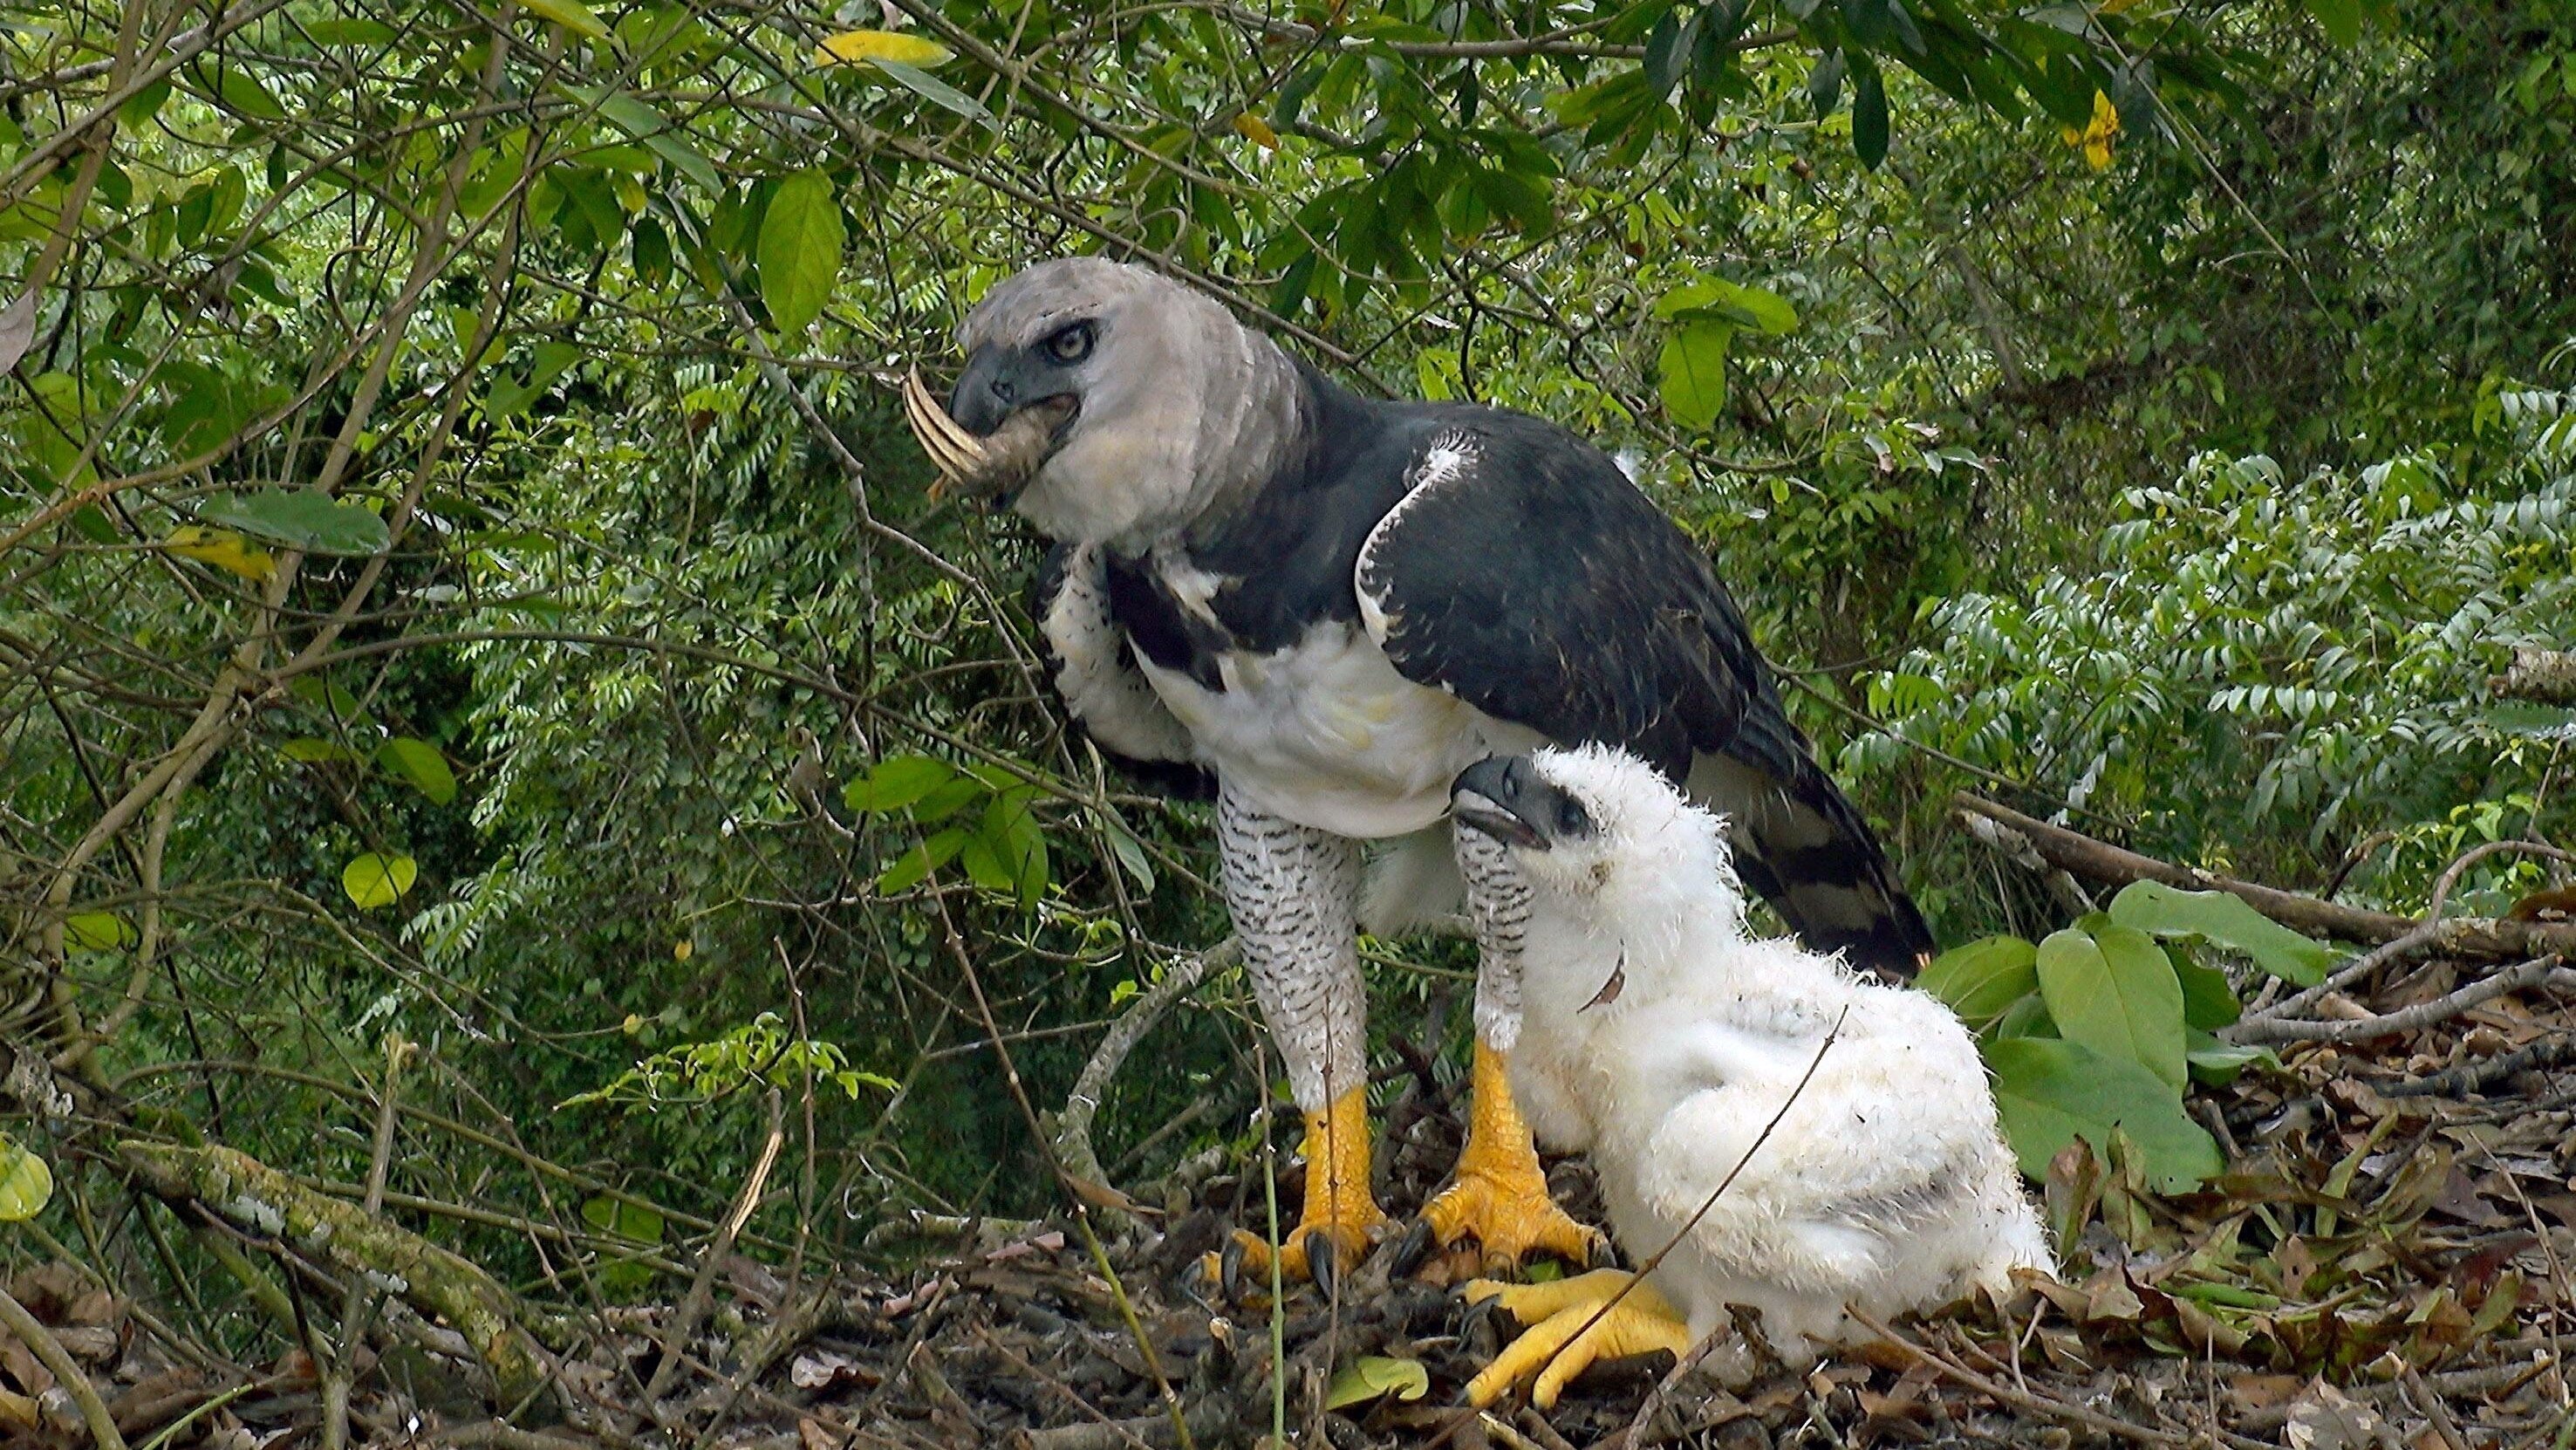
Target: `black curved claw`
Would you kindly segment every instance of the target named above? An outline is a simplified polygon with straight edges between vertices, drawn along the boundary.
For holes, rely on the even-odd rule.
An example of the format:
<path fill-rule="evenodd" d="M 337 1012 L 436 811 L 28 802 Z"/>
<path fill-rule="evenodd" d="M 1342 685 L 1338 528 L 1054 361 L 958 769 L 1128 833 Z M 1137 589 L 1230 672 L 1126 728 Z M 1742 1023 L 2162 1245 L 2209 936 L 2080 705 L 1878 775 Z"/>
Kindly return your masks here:
<path fill-rule="evenodd" d="M 1390 1278 L 1400 1278 L 1410 1275 L 1427 1256 L 1433 1244 L 1432 1226 L 1428 1221 L 1418 1219 L 1399 1241 L 1393 1253 L 1390 1265 Z"/>
<path fill-rule="evenodd" d="M 1491 1296 L 1483 1299 L 1465 1302 L 1459 1318 L 1457 1331 L 1461 1348 L 1480 1360 L 1489 1360 L 1499 1353 L 1505 1337 L 1497 1313 L 1500 1302 L 1499 1296 Z"/>
<path fill-rule="evenodd" d="M 1586 1267 L 1592 1269 L 1616 1268 L 1618 1264 L 1618 1252 L 1609 1234 L 1596 1232 L 1592 1235 Z"/>
<path fill-rule="evenodd" d="M 1303 1240 L 1310 1279 L 1319 1293 L 1328 1302 L 1334 1299 L 1340 1269 L 1335 1241 L 1325 1230 L 1319 1228 L 1308 1231 Z"/>
<path fill-rule="evenodd" d="M 1239 1237 L 1229 1235 L 1220 1251 L 1219 1291 L 1226 1303 L 1239 1303 L 1243 1298 L 1243 1270 L 1246 1253 L 1245 1242 Z"/>

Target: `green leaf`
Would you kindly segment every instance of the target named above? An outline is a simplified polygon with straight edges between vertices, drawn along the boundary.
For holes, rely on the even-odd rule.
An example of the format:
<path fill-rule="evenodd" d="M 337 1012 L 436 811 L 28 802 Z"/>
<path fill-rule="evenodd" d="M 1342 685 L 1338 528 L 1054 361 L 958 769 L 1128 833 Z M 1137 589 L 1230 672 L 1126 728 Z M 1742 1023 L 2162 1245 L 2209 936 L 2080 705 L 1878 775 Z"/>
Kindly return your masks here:
<path fill-rule="evenodd" d="M 1000 132 L 1001 124 L 980 101 L 915 67 L 897 60 L 880 57 L 871 61 L 877 68 L 926 99 L 961 116 L 978 121 L 992 131 Z"/>
<path fill-rule="evenodd" d="M 2004 1128 L 2025 1175 L 2044 1179 L 2049 1160 L 2079 1135 L 2101 1149 L 2115 1126 L 2124 1129 L 2140 1150 L 2150 1181 L 2161 1191 L 2188 1191 L 2225 1167 L 2216 1142 L 2184 1113 L 2179 1094 L 2141 1066 L 2095 1053 L 2076 1042 L 2036 1038 L 2015 1038 L 1989 1044 L 1984 1055 L 1996 1075 L 1997 1106 Z"/>
<path fill-rule="evenodd" d="M 389 531 L 381 518 L 360 503 L 336 500 L 313 489 L 265 488 L 241 495 L 215 494 L 198 505 L 199 520 L 315 555 L 369 556 L 383 551 L 389 543 Z"/>
<path fill-rule="evenodd" d="M 870 774 L 844 786 L 843 801 L 848 809 L 862 813 L 888 811 L 910 806 L 955 777 L 955 771 L 945 762 L 926 755 L 893 756 L 880 761 Z"/>
<path fill-rule="evenodd" d="M 2168 952 L 2183 991 L 2185 1026 L 2207 1032 L 2233 1024 L 2241 1016 L 2242 1006 L 2224 973 L 2187 960 L 2169 947 Z"/>
<path fill-rule="evenodd" d="M 580 0 L 520 0 L 525 11 L 565 28 L 586 39 L 602 38 L 608 34 L 608 26 Z"/>
<path fill-rule="evenodd" d="M 434 804 L 444 806 L 454 800 L 458 785 L 442 753 L 426 742 L 410 737 L 395 737 L 385 741 L 376 752 L 377 763 L 390 774 L 411 784 Z"/>
<path fill-rule="evenodd" d="M 120 535 L 115 525 L 98 505 L 82 505 L 72 514 L 70 522 L 74 530 L 93 543 L 112 544 L 119 542 Z"/>
<path fill-rule="evenodd" d="M 1658 360 L 1660 397 L 1667 413 L 1675 423 L 1695 431 L 1709 428 L 1726 399 L 1725 364 L 1733 328 L 1722 323 L 1695 321 L 1675 329 L 1664 341 Z"/>
<path fill-rule="evenodd" d="M 325 18 L 300 22 L 302 29 L 314 44 L 325 46 L 367 46 L 384 44 L 396 39 L 397 33 L 393 27 L 378 20 Z"/>
<path fill-rule="evenodd" d="M 1150 859 L 1141 842 L 1116 817 L 1108 817 L 1103 824 L 1113 855 L 1134 880 L 1142 893 L 1150 896 L 1156 889 L 1156 878 Z"/>
<path fill-rule="evenodd" d="M 2002 935 L 1982 939 L 1940 954 L 1917 978 L 1916 985 L 1943 1001 L 1973 1030 L 1982 1030 L 2037 987 L 2035 946 L 2016 936 Z"/>
<path fill-rule="evenodd" d="M 2161 937 L 2195 936 L 2244 954 L 2264 970 L 2300 986 L 2315 986 L 2345 954 L 2265 917 L 2241 899 L 2226 891 L 2184 891 L 2158 882 L 2142 880 L 2125 887 L 2112 901 L 2109 915 L 2120 924 Z"/>
<path fill-rule="evenodd" d="M 1798 315 L 1793 305 L 1777 293 L 1716 278 L 1702 278 L 1666 293 L 1654 306 L 1654 315 L 1660 320 L 1680 322 L 1707 321 L 1757 329 L 1772 336 L 1788 333 L 1798 326 Z"/>
<path fill-rule="evenodd" d="M 1402 1401 L 1422 1399 L 1430 1385 L 1426 1367 L 1417 1360 L 1363 1355 L 1335 1376 L 1327 1391 L 1326 1409 L 1338 1410 L 1393 1394 Z"/>
<path fill-rule="evenodd" d="M 411 889 L 417 878 L 418 867 L 414 858 L 405 854 L 387 856 L 371 852 L 356 857 L 343 869 L 342 878 L 343 889 L 360 909 L 372 909 L 393 904 Z"/>
<path fill-rule="evenodd" d="M 2280 1066 L 2279 1060 L 2272 1050 L 2264 1046 L 2237 1045 L 2224 1042 L 2208 1032 L 2195 1029 L 2187 1032 L 2187 1060 L 2194 1080 L 2214 1086 L 2223 1086 L 2233 1081 L 2243 1067 L 2260 1062 L 2275 1068 Z"/>
<path fill-rule="evenodd" d="M 666 1230 L 665 1217 L 654 1208 L 601 1194 L 585 1199 L 581 1209 L 583 1219 L 600 1233 L 642 1244 L 657 1244 L 663 1241 Z"/>
<path fill-rule="evenodd" d="M 2362 21 L 2361 0 L 2307 0 L 2307 8 L 2325 30 L 2330 40 L 2337 46 L 2351 46 L 2359 41 Z"/>
<path fill-rule="evenodd" d="M 891 895 L 908 889 L 922 881 L 930 871 L 946 864 L 960 853 L 970 838 L 965 830 L 952 828 L 936 833 L 905 853 L 883 870 L 875 882 L 875 888 L 880 895 Z"/>
<path fill-rule="evenodd" d="M 604 118 L 709 192 L 721 190 L 723 180 L 710 160 L 658 109 L 630 93 L 599 87 L 562 85 L 565 94 L 595 110 Z"/>
<path fill-rule="evenodd" d="M 1013 892 L 1024 907 L 1035 907 L 1050 880 L 1048 849 L 1039 819 L 1029 804 L 1034 793 L 1025 785 L 997 793 L 986 810 L 979 835 L 990 842 L 1009 879 L 1002 889 Z"/>
<path fill-rule="evenodd" d="M 217 79 L 217 94 L 222 103 L 232 110 L 256 120 L 277 121 L 286 119 L 288 113 L 259 79 L 237 64 L 221 66 Z"/>
<path fill-rule="evenodd" d="M 1852 119 L 1854 151 L 1865 167 L 1874 171 L 1884 160 L 1889 146 L 1889 112 L 1882 79 L 1876 65 L 1859 66 L 1855 75 Z"/>
<path fill-rule="evenodd" d="M 2180 983 L 2166 954 L 2144 933 L 2105 922 L 2096 936 L 2076 927 L 2054 933 L 2037 947 L 2035 966 L 2041 992 L 2061 1036 L 2105 1056 L 2137 1063 L 2177 1090 L 2185 1079 L 2183 1003 Z"/>
<path fill-rule="evenodd" d="M 363 707 L 357 697 L 343 686 L 316 675 L 304 675 L 297 678 L 289 687 L 289 694 L 294 698 L 325 713 L 337 722 L 354 723 L 364 719 Z"/>
<path fill-rule="evenodd" d="M 34 1218 L 49 1202 L 55 1184 L 49 1168 L 43 1159 L 5 1134 L 0 1134 L 0 1222 L 22 1222 Z"/>
<path fill-rule="evenodd" d="M 66 944 L 70 950 L 89 952 L 108 952 L 124 950 L 137 945 L 140 939 L 136 928 L 111 911 L 75 914 L 65 920 Z"/>
<path fill-rule="evenodd" d="M 301 763 L 318 763 L 342 761 L 361 762 L 367 758 L 357 751 L 341 743 L 323 738 L 306 736 L 289 739 L 279 746 L 280 754 L 289 760 Z"/>
<path fill-rule="evenodd" d="M 774 327 L 784 336 L 800 335 L 822 311 L 837 281 L 845 230 L 829 176 L 818 170 L 807 170 L 784 179 L 772 196 L 758 234 L 757 255 L 760 290 Z"/>

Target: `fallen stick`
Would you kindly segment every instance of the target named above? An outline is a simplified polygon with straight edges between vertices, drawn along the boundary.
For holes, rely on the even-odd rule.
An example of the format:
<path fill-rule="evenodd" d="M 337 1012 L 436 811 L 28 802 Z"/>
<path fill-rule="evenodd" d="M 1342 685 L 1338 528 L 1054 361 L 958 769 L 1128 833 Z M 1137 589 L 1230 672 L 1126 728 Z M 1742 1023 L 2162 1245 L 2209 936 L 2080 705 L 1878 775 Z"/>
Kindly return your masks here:
<path fill-rule="evenodd" d="M 363 1209 L 306 1188 L 248 1155 L 219 1145 L 192 1146 L 128 1140 L 119 1146 L 118 1155 L 137 1182 L 168 1202 L 197 1204 L 249 1234 L 282 1238 L 299 1250 L 353 1275 L 369 1276 L 424 1315 L 440 1317 L 463 1335 L 493 1379 L 500 1403 L 514 1406 L 530 1400 L 547 1382 L 546 1370 L 516 1327 L 510 1295 L 479 1266 Z"/>
<path fill-rule="evenodd" d="M 1988 1396 L 2001 1404 L 2016 1406 L 2141 1443 L 2159 1446 L 2182 1447 L 2189 1443 L 2186 1437 L 2168 1431 L 2137 1425 L 2035 1392 L 2025 1392 L 1986 1377 L 1906 1337 L 1854 1306 L 1845 1306 L 1848 1316 L 1865 1328 L 1961 1384 Z"/>
<path fill-rule="evenodd" d="M 2355 1019 L 2319 1022 L 2274 1018 L 2248 1020 L 2222 1030 L 2220 1036 L 2231 1043 L 2252 1044 L 2291 1041 L 2312 1041 L 2339 1045 L 2391 1035 L 2442 1022 L 2511 991 L 2541 983 L 2551 975 L 2555 958 L 2541 957 L 2494 974 L 2437 999 L 2394 1012 Z"/>
<path fill-rule="evenodd" d="M 2269 918 L 2310 935 L 2377 944 L 2394 941 L 2427 925 L 2412 918 L 2358 908 L 2191 868 L 2179 867 L 2038 819 L 1963 791 L 1954 798 L 1958 808 L 2011 827 L 2026 837 L 2043 858 L 2077 875 L 2117 886 L 2144 878 L 2186 890 L 2219 890 L 2235 895 Z M 2482 918 L 2461 918 L 2437 922 L 2431 948 L 2448 956 L 2486 960 L 2509 960 L 2576 952 L 2576 926 Z"/>
<path fill-rule="evenodd" d="M 1113 1077 L 1136 1046 L 1174 1003 L 1198 986 L 1211 970 L 1223 970 L 1240 960 L 1239 943 L 1230 938 L 1203 952 L 1189 955 L 1171 964 L 1162 980 L 1137 998 L 1134 1005 L 1108 1028 L 1071 1089 L 1064 1108 L 1054 1121 L 1053 1146 L 1066 1173 L 1076 1180 L 1108 1187 L 1107 1175 L 1097 1158 L 1089 1130 Z M 1109 1205 L 1098 1204 L 1115 1229 L 1133 1221 Z"/>

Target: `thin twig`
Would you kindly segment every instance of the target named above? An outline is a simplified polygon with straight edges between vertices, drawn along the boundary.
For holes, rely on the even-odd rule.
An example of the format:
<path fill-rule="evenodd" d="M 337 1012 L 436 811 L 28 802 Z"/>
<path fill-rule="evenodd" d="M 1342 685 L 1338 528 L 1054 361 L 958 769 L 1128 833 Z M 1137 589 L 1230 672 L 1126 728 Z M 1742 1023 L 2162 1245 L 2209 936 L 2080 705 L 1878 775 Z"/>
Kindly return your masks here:
<path fill-rule="evenodd" d="M 2529 960 L 2434 1000 L 2394 1012 L 2352 1020 L 2316 1023 L 2272 1018 L 2238 1023 L 2221 1034 L 2230 1042 L 2250 1044 L 2289 1041 L 2313 1041 L 2334 1044 L 2348 1044 L 2416 1029 L 2449 1019 L 2508 992 L 2537 984 L 2548 977 L 2557 958 L 2545 957 Z"/>
<path fill-rule="evenodd" d="M 56 1337 L 4 1288 L 0 1286 L 0 1327 L 5 1327 L 30 1350 L 74 1400 L 99 1450 L 126 1450 L 125 1441 L 91 1381 Z"/>
<path fill-rule="evenodd" d="M 768 1096 L 768 1130 L 760 1153 L 746 1178 L 731 1210 L 704 1251 L 691 1287 L 680 1308 L 669 1323 L 662 1341 L 662 1354 L 644 1393 L 648 1411 L 660 1400 L 677 1371 L 682 1351 L 710 1304 L 714 1277 L 758 1203 L 784 1141 L 783 1108 L 780 1092 L 773 1087 Z"/>
<path fill-rule="evenodd" d="M 2027 1393 L 1987 1378 L 1910 1339 L 1855 1306 L 1845 1306 L 1847 1315 L 1865 1328 L 1929 1364 L 1947 1376 L 2002 1403 L 2017 1406 L 2145 1444 L 2164 1446 L 2182 1446 L 2189 1443 L 2185 1437 L 2170 1432 L 2136 1425 L 2038 1393 Z"/>

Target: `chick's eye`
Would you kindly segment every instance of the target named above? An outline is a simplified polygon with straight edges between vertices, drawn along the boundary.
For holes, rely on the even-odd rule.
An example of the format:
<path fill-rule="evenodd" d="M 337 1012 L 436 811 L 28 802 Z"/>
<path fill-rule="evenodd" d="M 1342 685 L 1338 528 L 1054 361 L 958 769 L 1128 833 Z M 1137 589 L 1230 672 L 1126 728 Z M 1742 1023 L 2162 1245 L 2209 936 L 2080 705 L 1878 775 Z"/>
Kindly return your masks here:
<path fill-rule="evenodd" d="M 1559 833 L 1572 835 L 1589 832 L 1591 825 L 1590 819 L 1580 804 L 1571 798 L 1560 800 L 1557 810 Z"/>
<path fill-rule="evenodd" d="M 1048 336 L 1043 345 L 1049 357 L 1059 364 L 1071 364 L 1081 362 L 1094 350 L 1095 330 L 1092 323 L 1084 321 L 1063 328 Z"/>

